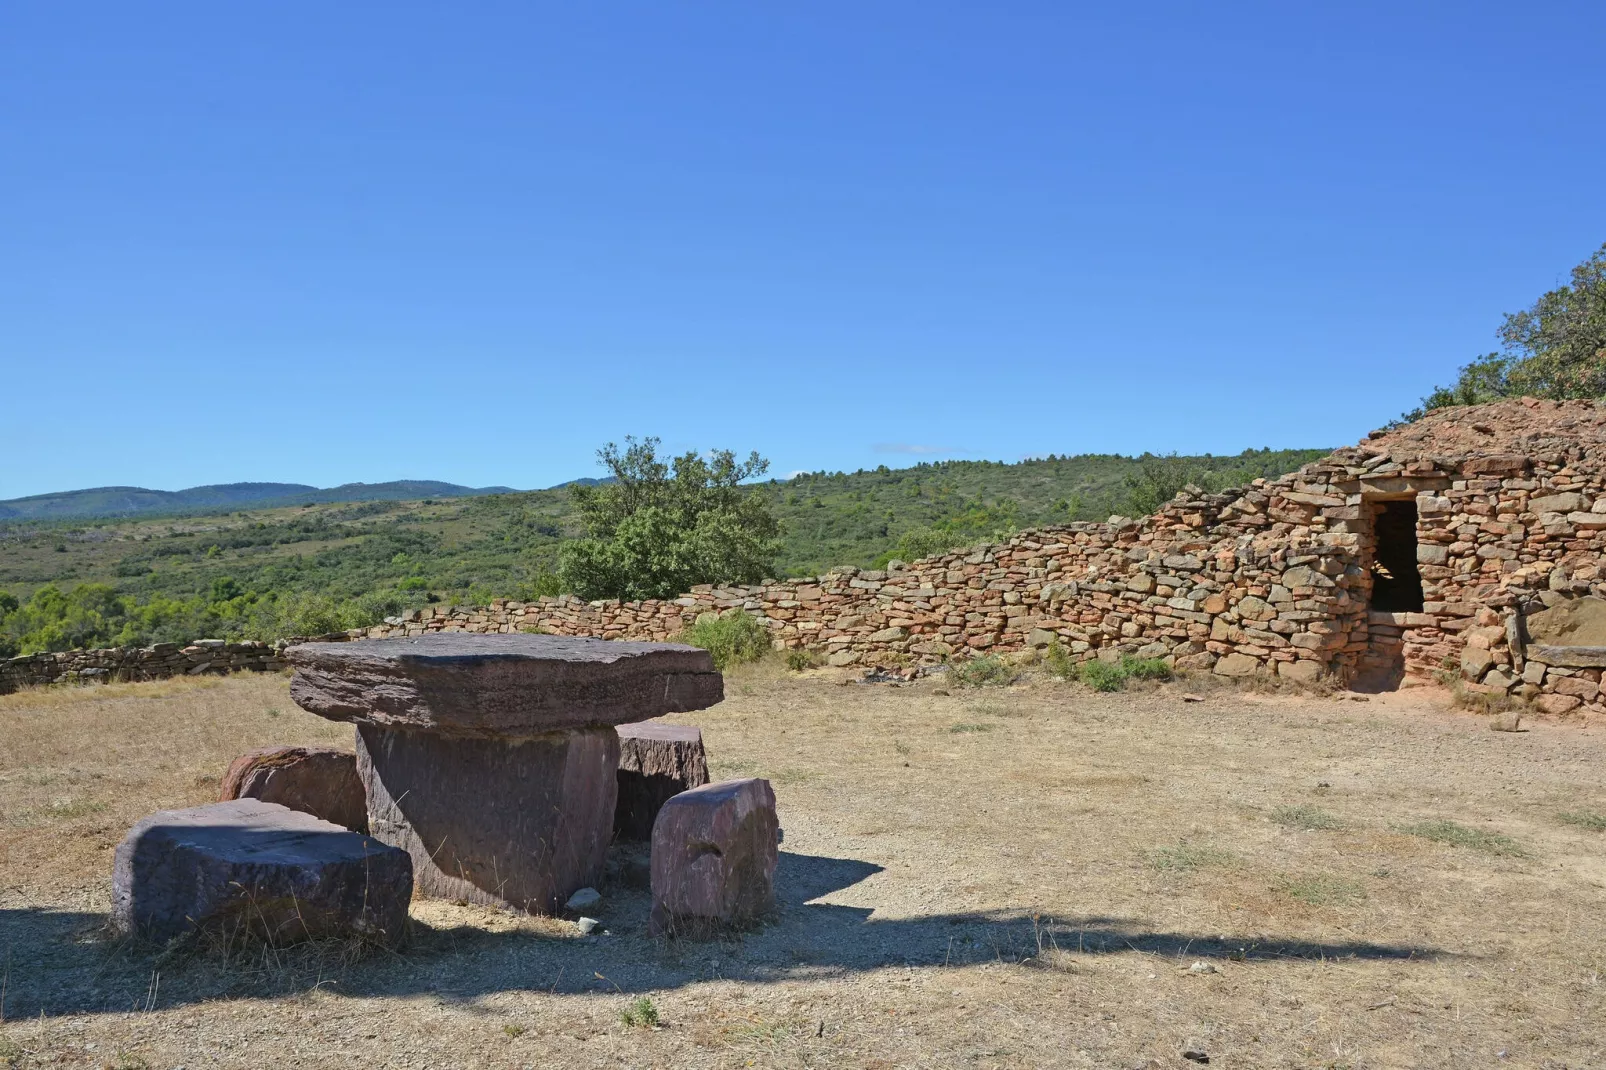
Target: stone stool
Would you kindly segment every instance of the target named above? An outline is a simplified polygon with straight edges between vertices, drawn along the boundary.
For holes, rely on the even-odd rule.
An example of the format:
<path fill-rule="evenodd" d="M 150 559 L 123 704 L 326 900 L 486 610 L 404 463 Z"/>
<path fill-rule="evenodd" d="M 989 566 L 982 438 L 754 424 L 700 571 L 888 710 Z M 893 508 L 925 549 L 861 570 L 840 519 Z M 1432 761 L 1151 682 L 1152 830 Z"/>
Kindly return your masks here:
<path fill-rule="evenodd" d="M 771 784 L 765 779 L 745 779 L 709 784 L 674 796 L 663 805 L 653 829 L 651 861 L 652 908 L 649 923 L 650 934 L 703 937 L 724 929 L 751 926 L 774 907 L 774 874 L 778 858 L 779 827 Z"/>
<path fill-rule="evenodd" d="M 541 913 L 555 913 L 576 890 L 600 883 L 615 813 L 620 740 L 612 725 L 708 707 L 723 698 L 723 683 L 707 652 L 696 647 L 550 636 L 440 633 L 418 637 L 297 645 L 284 651 L 295 670 L 291 698 L 313 714 L 357 724 L 358 767 L 366 788 L 370 832 L 377 838 L 407 850 L 413 858 L 416 888 L 425 894 Z"/>
<path fill-rule="evenodd" d="M 681 792 L 704 785 L 709 779 L 701 732 L 698 727 L 648 722 L 618 725 L 620 748 L 618 771 L 618 794 L 614 823 L 615 837 L 622 840 L 649 841 L 659 811 L 668 799 Z"/>
<path fill-rule="evenodd" d="M 412 888 L 412 863 L 406 852 L 284 806 L 249 798 L 186 809 L 156 812 L 137 823 L 115 850 L 112 923 L 119 932 L 162 943 L 193 932 L 249 933 L 277 944 L 317 937 L 359 935 L 392 945 L 403 937 Z"/>

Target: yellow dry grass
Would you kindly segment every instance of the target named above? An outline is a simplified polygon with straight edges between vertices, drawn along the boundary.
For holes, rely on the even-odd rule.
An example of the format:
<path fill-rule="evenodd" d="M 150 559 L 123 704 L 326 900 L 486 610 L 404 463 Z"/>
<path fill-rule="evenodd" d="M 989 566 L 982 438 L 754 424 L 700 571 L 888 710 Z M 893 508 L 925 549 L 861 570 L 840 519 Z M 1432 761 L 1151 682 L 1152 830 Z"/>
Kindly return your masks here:
<path fill-rule="evenodd" d="M 668 946 L 646 938 L 644 893 L 609 887 L 600 915 L 610 933 L 582 938 L 569 924 L 417 900 L 413 941 L 402 953 L 352 957 L 317 948 L 248 960 L 203 955 L 173 962 L 107 943 L 100 934 L 113 843 L 144 812 L 208 800 L 229 758 L 262 743 L 347 740 L 349 731 L 297 711 L 280 676 L 37 691 L 0 699 L 0 962 L 5 964 L 0 1064 L 91 1066 L 1183 1067 L 1183 1050 L 1208 1052 L 1213 1067 L 1606 1066 L 1606 834 L 1557 815 L 1606 811 L 1606 734 L 1557 724 L 1504 734 L 1420 694 L 1376 696 L 1371 701 L 1211 691 L 1202 703 L 1182 703 L 1184 685 L 1106 696 L 1040 677 L 1006 690 L 842 685 L 828 672 L 791 676 L 768 664 L 731 674 L 727 702 L 700 715 L 715 777 L 766 775 L 775 782 L 785 833 L 775 922 L 742 940 Z M 661 1017 L 658 1028 L 620 1021 L 644 994 Z"/>

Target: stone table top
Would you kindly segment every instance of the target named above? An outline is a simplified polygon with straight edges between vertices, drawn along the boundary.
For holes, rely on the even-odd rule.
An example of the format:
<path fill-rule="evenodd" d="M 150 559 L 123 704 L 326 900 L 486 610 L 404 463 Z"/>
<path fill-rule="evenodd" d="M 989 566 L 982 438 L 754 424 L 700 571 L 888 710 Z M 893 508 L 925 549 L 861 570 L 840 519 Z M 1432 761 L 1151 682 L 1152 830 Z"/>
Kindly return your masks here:
<path fill-rule="evenodd" d="M 614 725 L 705 708 L 723 700 L 723 680 L 707 651 L 687 645 L 524 634 L 438 633 L 424 636 L 294 645 L 283 653 L 295 670 L 290 695 L 305 710 L 330 719 L 463 736 L 500 737 L 526 736 L 590 725 Z"/>

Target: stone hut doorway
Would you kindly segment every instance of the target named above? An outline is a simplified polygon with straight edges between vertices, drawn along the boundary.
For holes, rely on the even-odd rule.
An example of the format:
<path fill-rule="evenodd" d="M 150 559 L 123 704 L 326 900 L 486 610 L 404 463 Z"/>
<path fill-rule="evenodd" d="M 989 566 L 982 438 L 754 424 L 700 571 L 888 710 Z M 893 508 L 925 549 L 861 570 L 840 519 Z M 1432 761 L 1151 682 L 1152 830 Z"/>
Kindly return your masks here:
<path fill-rule="evenodd" d="M 1377 501 L 1373 506 L 1373 542 L 1370 608 L 1375 611 L 1395 613 L 1404 612 L 1420 613 L 1423 609 L 1424 595 L 1417 557 L 1417 505 L 1414 497 Z"/>

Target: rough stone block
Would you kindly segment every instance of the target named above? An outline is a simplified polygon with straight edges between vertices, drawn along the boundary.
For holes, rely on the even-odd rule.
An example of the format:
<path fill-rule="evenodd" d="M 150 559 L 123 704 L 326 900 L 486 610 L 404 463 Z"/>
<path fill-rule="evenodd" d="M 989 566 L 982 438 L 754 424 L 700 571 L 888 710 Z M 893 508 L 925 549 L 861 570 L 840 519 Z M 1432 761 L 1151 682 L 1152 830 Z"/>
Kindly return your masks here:
<path fill-rule="evenodd" d="M 313 937 L 358 935 L 392 945 L 403 937 L 412 884 L 412 866 L 407 854 L 362 835 L 283 806 L 254 799 L 241 799 L 188 809 L 156 812 L 137 823 L 118 846 L 114 855 L 112 920 L 119 932 L 161 943 L 198 931 L 231 938 L 248 933 L 280 944 Z"/>
<path fill-rule="evenodd" d="M 568 728 L 625 723 L 705 708 L 723 699 L 723 681 L 707 651 L 679 644 L 627 642 L 543 635 L 507 634 L 438 634 L 340 643 L 307 643 L 286 648 L 285 658 L 297 670 L 290 689 L 293 700 L 309 711 L 332 720 L 485 737 L 534 735 Z"/>
<path fill-rule="evenodd" d="M 240 756 L 231 763 L 222 781 L 219 802 L 249 797 L 284 806 L 364 834 L 368 831 L 365 794 L 353 753 L 332 748 L 289 746 L 262 747 Z"/>
<path fill-rule="evenodd" d="M 614 728 L 602 726 L 505 739 L 448 736 L 359 724 L 357 736 L 358 768 L 367 793 L 369 826 L 373 837 L 411 854 L 417 890 L 423 894 L 539 913 L 556 913 L 576 890 L 601 883 L 616 805 L 619 740 Z"/>
<path fill-rule="evenodd" d="M 778 855 L 778 826 L 773 789 L 766 779 L 746 779 L 710 784 L 676 795 L 664 805 L 653 828 L 651 863 L 652 911 L 648 930 L 655 935 L 704 936 L 725 929 L 752 925 L 774 907 L 774 873 Z"/>
<path fill-rule="evenodd" d="M 1542 695 L 1535 699 L 1533 705 L 1545 713 L 1554 716 L 1564 715 L 1576 709 L 1582 705 L 1582 700 L 1574 696 L 1561 694 Z"/>
<path fill-rule="evenodd" d="M 1277 668 L 1279 676 L 1301 683 L 1314 683 L 1322 676 L 1323 669 L 1320 663 L 1309 660 L 1298 660 L 1289 662 L 1279 662 Z"/>
<path fill-rule="evenodd" d="M 614 819 L 614 833 L 617 838 L 640 841 L 650 840 L 654 823 L 662 806 L 674 795 L 708 783 L 707 765 L 700 728 L 689 726 L 645 722 L 618 726 L 620 749 L 617 780 L 618 793 Z"/>
<path fill-rule="evenodd" d="M 1261 669 L 1261 664 L 1255 657 L 1239 653 L 1229 653 L 1218 660 L 1213 669 L 1215 674 L 1231 677 L 1243 677 L 1252 675 Z"/>

